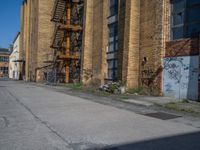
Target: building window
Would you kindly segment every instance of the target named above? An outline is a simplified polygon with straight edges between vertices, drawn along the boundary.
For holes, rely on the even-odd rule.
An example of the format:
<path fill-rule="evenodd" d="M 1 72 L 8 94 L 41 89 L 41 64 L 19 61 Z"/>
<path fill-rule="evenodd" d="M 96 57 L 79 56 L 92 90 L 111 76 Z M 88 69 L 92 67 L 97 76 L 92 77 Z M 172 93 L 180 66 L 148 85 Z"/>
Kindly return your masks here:
<path fill-rule="evenodd" d="M 118 23 L 116 22 L 110 25 L 109 26 L 109 45 L 108 52 L 114 52 L 118 51 Z"/>
<path fill-rule="evenodd" d="M 171 39 L 174 40 L 184 38 L 195 37 L 199 36 L 200 32 L 200 0 L 171 0 Z"/>
<path fill-rule="evenodd" d="M 110 19 L 108 26 L 109 30 L 109 37 L 108 50 L 107 54 L 108 72 L 107 79 L 110 80 L 114 81 L 117 80 L 118 74 L 118 60 L 117 56 L 118 48 L 118 15 L 118 0 L 110 0 L 110 17 L 107 19 Z M 113 21 L 113 17 L 115 18 Z"/>
<path fill-rule="evenodd" d="M 110 8 L 109 6 L 110 10 L 110 14 L 109 12 L 110 16 L 116 15 L 118 12 L 118 0 L 109 0 L 110 4 Z"/>
<path fill-rule="evenodd" d="M 112 60 L 108 60 L 108 79 L 115 80 L 117 80 L 118 72 L 117 65 L 118 67 L 118 60 L 116 59 L 110 59 Z"/>
<path fill-rule="evenodd" d="M 0 73 L 7 74 L 8 74 L 8 67 L 0 67 Z"/>
<path fill-rule="evenodd" d="M 9 60 L 9 58 L 5 56 L 0 56 L 0 62 L 8 62 Z"/>

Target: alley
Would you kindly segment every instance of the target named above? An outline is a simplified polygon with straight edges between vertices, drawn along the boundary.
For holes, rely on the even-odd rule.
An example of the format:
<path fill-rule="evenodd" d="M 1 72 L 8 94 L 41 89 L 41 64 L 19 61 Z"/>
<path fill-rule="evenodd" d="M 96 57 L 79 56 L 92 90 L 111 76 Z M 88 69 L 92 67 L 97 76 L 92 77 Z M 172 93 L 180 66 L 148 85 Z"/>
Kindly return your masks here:
<path fill-rule="evenodd" d="M 142 115 L 129 111 L 93 102 L 79 97 L 67 95 L 67 94 L 54 91 L 47 88 L 39 87 L 31 84 L 13 81 L 1 81 L 0 82 L 0 150 L 66 150 L 97 149 L 101 150 L 105 149 L 112 150 L 119 150 L 123 149 L 134 150 L 153 150 L 157 149 L 168 150 L 200 150 L 200 129 L 180 123 L 171 122 L 167 120 L 162 120 Z"/>

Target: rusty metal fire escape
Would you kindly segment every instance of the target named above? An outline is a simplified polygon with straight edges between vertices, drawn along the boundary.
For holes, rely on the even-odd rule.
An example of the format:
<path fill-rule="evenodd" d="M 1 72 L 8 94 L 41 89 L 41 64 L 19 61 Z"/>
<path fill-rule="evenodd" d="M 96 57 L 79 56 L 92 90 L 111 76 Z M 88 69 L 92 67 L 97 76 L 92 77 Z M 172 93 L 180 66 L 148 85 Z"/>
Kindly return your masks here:
<path fill-rule="evenodd" d="M 59 78 L 58 81 L 67 83 L 72 82 L 79 82 L 80 78 L 80 72 L 81 52 L 82 46 L 83 18 L 84 0 L 55 0 L 55 1 L 52 18 L 51 21 L 56 23 L 55 24 L 55 28 L 52 40 L 52 43 L 51 48 L 55 49 L 54 56 L 53 65 L 57 72 L 57 78 Z"/>

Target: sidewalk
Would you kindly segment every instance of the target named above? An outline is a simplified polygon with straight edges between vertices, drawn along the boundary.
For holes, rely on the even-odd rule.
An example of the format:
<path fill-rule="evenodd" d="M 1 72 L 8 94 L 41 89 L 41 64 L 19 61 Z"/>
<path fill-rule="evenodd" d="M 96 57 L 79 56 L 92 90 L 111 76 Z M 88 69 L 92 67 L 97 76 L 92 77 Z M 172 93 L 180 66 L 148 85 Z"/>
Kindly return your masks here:
<path fill-rule="evenodd" d="M 183 114 L 195 116 L 200 117 L 200 102 L 196 102 L 187 100 L 179 100 L 174 98 L 168 97 L 164 97 L 146 96 L 130 94 L 120 94 L 122 95 L 115 94 L 111 94 L 95 90 L 87 89 L 83 88 L 80 86 L 73 86 L 64 84 L 53 86 L 45 84 L 32 83 L 34 84 L 50 88 L 69 94 L 75 95 L 83 98 L 90 99 L 97 99 L 98 102 L 100 98 L 105 100 L 103 101 L 109 101 L 109 103 L 116 103 L 111 100 L 117 101 L 123 103 L 130 104 L 134 105 L 151 109 L 160 109 L 164 111 L 171 111 L 174 113 L 183 113 Z"/>
<path fill-rule="evenodd" d="M 194 115 L 200 116 L 200 102 L 191 101 L 187 100 L 178 100 L 174 98 L 166 97 L 161 97 L 143 96 L 134 96 L 136 97 L 125 100 L 124 101 L 136 104 L 143 105 L 148 107 L 150 106 L 154 106 L 163 107 L 163 108 L 172 110 L 180 112 L 187 113 Z"/>

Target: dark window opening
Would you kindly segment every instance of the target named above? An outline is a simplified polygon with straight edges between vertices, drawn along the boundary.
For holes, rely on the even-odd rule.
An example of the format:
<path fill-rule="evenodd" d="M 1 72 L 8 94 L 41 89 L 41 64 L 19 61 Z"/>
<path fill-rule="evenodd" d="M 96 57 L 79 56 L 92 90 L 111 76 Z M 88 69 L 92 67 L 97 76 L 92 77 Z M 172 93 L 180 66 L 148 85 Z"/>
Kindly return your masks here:
<path fill-rule="evenodd" d="M 196 37 L 199 36 L 200 32 L 200 0 L 171 0 L 171 10 L 172 8 L 171 17 L 171 39 L 174 40 L 184 38 Z"/>
<path fill-rule="evenodd" d="M 118 0 L 112 0 L 108 1 L 110 2 L 110 16 L 116 15 L 118 12 Z"/>
<path fill-rule="evenodd" d="M 8 67 L 0 67 L 0 73 L 7 74 L 8 74 Z"/>
<path fill-rule="evenodd" d="M 107 79 L 109 80 L 116 81 L 118 77 L 118 60 L 117 56 L 118 48 L 118 22 L 117 20 L 113 22 L 109 24 L 108 23 L 109 33 L 108 32 L 109 36 L 108 46 L 107 57 L 108 70 Z M 110 0 L 110 16 L 117 16 L 118 14 L 118 0 Z"/>
<path fill-rule="evenodd" d="M 9 60 L 9 58 L 5 56 L 0 56 L 0 62 L 8 62 Z"/>

